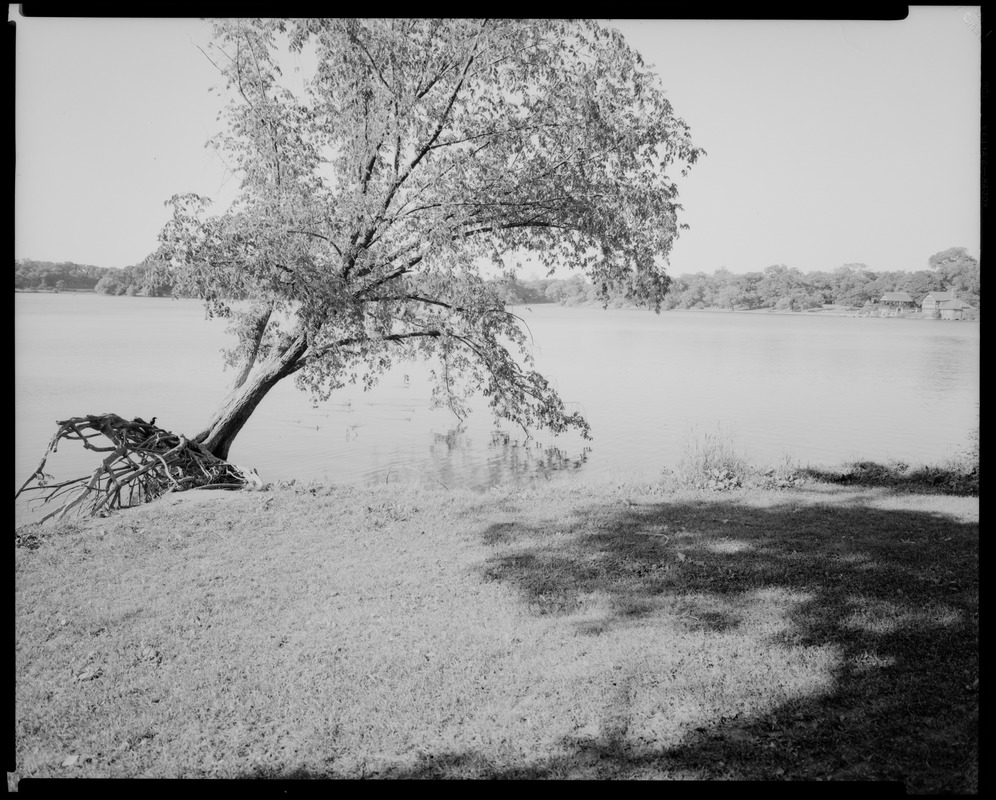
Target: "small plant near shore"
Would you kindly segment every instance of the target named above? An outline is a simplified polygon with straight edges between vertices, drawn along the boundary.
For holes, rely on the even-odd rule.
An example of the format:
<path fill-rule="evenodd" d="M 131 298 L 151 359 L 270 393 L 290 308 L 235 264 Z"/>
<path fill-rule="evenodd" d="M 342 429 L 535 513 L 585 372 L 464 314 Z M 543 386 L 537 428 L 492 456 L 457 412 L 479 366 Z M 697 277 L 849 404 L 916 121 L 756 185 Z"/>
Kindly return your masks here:
<path fill-rule="evenodd" d="M 785 456 L 778 466 L 766 469 L 758 473 L 757 482 L 758 488 L 771 489 L 796 487 L 806 482 L 806 478 L 801 468 L 789 456 Z"/>
<path fill-rule="evenodd" d="M 734 445 L 731 437 L 721 431 L 691 436 L 686 443 L 684 455 L 678 465 L 676 477 L 679 484 L 689 487 L 722 491 L 738 488 L 751 482 L 756 471 L 738 451 Z"/>

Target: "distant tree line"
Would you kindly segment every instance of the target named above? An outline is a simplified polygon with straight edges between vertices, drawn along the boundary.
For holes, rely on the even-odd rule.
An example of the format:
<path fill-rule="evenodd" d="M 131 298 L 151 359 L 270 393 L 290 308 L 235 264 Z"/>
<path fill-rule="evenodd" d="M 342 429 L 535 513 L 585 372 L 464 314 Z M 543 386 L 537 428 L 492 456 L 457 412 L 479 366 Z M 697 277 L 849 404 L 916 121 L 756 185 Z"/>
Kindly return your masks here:
<path fill-rule="evenodd" d="M 875 303 L 887 292 L 906 292 L 918 303 L 931 292 L 955 289 L 960 299 L 978 308 L 980 304 L 980 265 L 964 248 L 950 248 L 929 257 L 927 270 L 874 272 L 862 263 L 846 264 L 834 270 L 805 272 L 780 264 L 767 267 L 763 271 L 735 274 L 724 268 L 711 273 L 686 273 L 673 278 L 663 304 L 663 309 L 723 309 L 750 310 L 767 309 L 801 311 L 832 305 L 859 308 Z M 15 288 L 20 290 L 87 291 L 113 295 L 168 296 L 174 291 L 153 268 L 148 260 L 122 269 L 106 268 L 65 262 L 57 263 L 20 259 L 15 262 Z M 573 307 L 597 301 L 596 288 L 579 274 L 566 279 L 544 278 L 522 280 L 515 277 L 494 278 L 509 304 L 556 303 Z M 610 287 L 610 306 L 628 306 L 624 287 Z"/>
<path fill-rule="evenodd" d="M 71 262 L 55 262 L 18 259 L 15 263 L 15 290 L 30 291 L 91 291 L 102 294 L 115 295 L 170 296 L 173 292 L 172 285 L 163 281 L 161 275 L 157 274 L 147 259 L 138 264 L 119 269 L 78 264 Z"/>
<path fill-rule="evenodd" d="M 978 308 L 980 303 L 980 269 L 978 261 L 967 253 L 966 248 L 950 248 L 930 257 L 927 269 L 915 271 L 872 271 L 863 263 L 849 263 L 831 271 L 814 271 L 806 273 L 782 264 L 769 266 L 762 271 L 734 274 L 723 267 L 709 275 L 704 272 L 686 273 L 673 278 L 663 304 L 663 309 L 723 309 L 746 310 L 768 309 L 800 311 L 831 305 L 859 308 L 876 303 L 886 292 L 906 292 L 918 303 L 931 292 L 955 289 L 960 299 Z M 595 288 L 578 275 L 567 279 L 550 278 L 526 280 L 499 279 L 507 302 L 517 304 L 559 303 L 563 305 L 580 305 L 597 301 Z M 610 287 L 610 306 L 626 305 L 624 286 L 615 291 Z"/>
<path fill-rule="evenodd" d="M 107 269 L 90 265 L 82 265 L 71 262 L 62 262 L 58 263 L 18 258 L 15 262 L 15 289 L 30 290 L 93 290 L 96 285 Z"/>

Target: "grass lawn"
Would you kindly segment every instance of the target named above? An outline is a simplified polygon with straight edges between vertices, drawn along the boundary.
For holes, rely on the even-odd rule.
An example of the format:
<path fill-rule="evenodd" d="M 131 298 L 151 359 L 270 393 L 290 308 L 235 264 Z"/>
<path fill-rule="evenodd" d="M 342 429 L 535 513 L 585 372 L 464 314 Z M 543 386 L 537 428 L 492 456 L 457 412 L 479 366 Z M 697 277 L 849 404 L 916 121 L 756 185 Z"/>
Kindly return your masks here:
<path fill-rule="evenodd" d="M 978 791 L 978 497 L 906 492 L 892 487 L 807 481 L 780 489 L 715 491 L 658 486 L 553 484 L 478 494 L 427 487 L 294 487 L 258 492 L 187 494 L 100 519 L 19 530 L 15 553 L 16 771 L 8 774 L 9 789 L 25 778 L 526 778 L 901 781 L 911 793 Z"/>

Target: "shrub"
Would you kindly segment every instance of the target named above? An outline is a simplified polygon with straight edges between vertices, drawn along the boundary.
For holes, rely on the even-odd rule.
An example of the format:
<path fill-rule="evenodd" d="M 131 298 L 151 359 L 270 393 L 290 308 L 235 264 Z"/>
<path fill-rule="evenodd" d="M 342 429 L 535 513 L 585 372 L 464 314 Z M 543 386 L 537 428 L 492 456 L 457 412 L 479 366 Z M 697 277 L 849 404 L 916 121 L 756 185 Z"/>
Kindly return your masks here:
<path fill-rule="evenodd" d="M 806 470 L 807 475 L 813 478 L 839 484 L 883 487 L 898 491 L 935 493 L 970 496 L 979 496 L 979 466 L 976 452 L 974 459 L 971 453 L 938 466 L 921 466 L 914 468 L 902 461 L 894 461 L 886 464 L 867 461 L 849 463 L 841 470 Z"/>
<path fill-rule="evenodd" d="M 718 431 L 717 433 L 693 434 L 686 443 L 683 456 L 677 467 L 676 479 L 682 485 L 721 491 L 737 488 L 749 482 L 753 472 L 747 461 L 736 449 L 730 436 Z"/>

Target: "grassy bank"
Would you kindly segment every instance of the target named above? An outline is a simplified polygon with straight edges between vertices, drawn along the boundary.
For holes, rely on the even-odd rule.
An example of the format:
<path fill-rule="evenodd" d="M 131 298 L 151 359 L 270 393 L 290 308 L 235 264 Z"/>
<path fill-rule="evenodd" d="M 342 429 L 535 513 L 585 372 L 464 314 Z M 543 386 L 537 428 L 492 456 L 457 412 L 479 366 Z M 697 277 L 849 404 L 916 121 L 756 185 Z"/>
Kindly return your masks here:
<path fill-rule="evenodd" d="M 387 778 L 603 778 L 902 781 L 910 792 L 977 791 L 978 712 L 978 498 L 809 476 L 796 481 L 771 474 L 771 489 L 745 488 L 724 477 L 726 491 L 658 485 L 552 485 L 476 494 L 425 487 L 293 487 L 254 493 L 190 493 L 90 522 L 20 530 L 16 552 L 16 769 L 7 782 L 46 777 Z"/>

